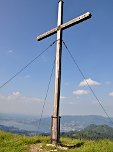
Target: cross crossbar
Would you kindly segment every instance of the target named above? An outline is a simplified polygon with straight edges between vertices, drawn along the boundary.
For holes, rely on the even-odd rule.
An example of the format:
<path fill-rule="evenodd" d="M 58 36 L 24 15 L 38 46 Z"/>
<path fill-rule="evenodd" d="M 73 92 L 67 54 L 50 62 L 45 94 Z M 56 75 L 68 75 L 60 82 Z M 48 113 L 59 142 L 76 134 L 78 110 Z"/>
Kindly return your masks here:
<path fill-rule="evenodd" d="M 60 29 L 59 28 L 63 30 L 64 30 L 74 25 L 84 21 L 90 18 L 91 18 L 91 14 L 92 13 L 88 12 L 84 14 L 69 21 L 51 30 L 41 35 L 40 35 L 36 38 L 38 42 L 39 41 L 52 35 L 56 33 L 58 33 L 56 32 Z"/>

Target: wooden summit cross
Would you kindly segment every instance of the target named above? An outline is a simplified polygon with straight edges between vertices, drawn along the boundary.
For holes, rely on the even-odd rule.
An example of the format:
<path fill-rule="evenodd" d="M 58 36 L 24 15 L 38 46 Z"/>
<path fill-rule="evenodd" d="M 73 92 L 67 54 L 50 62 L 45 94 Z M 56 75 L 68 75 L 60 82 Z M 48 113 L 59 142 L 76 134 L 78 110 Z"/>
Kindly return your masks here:
<path fill-rule="evenodd" d="M 91 18 L 91 13 L 88 12 L 78 17 L 73 19 L 68 22 L 63 24 L 63 2 L 62 0 L 58 0 L 59 5 L 58 8 L 58 21 L 57 25 L 59 25 L 55 28 L 37 37 L 38 42 L 39 41 L 56 33 L 57 33 L 57 37 L 56 52 L 56 63 L 55 78 L 55 82 L 54 97 L 54 101 L 53 112 L 51 124 L 51 143 L 53 144 L 57 144 L 59 143 L 60 135 L 60 122 L 59 109 L 60 93 L 61 76 L 61 62 L 62 46 L 62 31 L 72 26 L 81 22 L 90 18 Z"/>

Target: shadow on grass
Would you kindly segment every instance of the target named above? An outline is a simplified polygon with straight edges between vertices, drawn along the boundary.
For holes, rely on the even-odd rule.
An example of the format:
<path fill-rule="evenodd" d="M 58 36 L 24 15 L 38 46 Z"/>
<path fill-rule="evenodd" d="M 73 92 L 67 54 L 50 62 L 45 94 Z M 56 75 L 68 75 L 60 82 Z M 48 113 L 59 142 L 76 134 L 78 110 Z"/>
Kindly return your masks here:
<path fill-rule="evenodd" d="M 60 143 L 60 146 L 63 147 L 70 149 L 79 148 L 84 145 L 84 142 L 79 142 L 81 143 L 77 143 L 76 145 L 65 145 Z"/>

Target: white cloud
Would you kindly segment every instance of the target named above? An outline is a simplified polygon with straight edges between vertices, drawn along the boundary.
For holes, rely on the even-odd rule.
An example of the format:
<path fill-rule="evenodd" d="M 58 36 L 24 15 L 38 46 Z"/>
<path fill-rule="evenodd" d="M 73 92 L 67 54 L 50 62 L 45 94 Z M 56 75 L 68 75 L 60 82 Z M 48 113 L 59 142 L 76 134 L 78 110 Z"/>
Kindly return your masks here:
<path fill-rule="evenodd" d="M 15 96 L 20 96 L 21 94 L 18 90 L 17 92 L 13 92 L 12 95 Z"/>
<path fill-rule="evenodd" d="M 12 92 L 12 94 L 4 96 L 4 100 L 9 101 L 13 101 L 18 99 L 21 98 L 21 94 L 18 90 L 17 92 Z"/>
<path fill-rule="evenodd" d="M 34 97 L 24 96 L 18 91 L 14 92 L 10 93 L 12 94 L 6 95 L 1 95 L 0 93 L 0 101 L 1 101 L 4 102 L 2 101 L 7 102 L 41 102 L 41 99 Z"/>
<path fill-rule="evenodd" d="M 109 96 L 113 96 L 113 92 L 111 92 L 110 94 L 109 92 Z"/>
<path fill-rule="evenodd" d="M 64 100 L 68 97 L 62 96 L 60 96 L 61 101 L 62 100 Z"/>
<path fill-rule="evenodd" d="M 8 53 L 13 53 L 13 50 L 8 50 Z"/>
<path fill-rule="evenodd" d="M 95 81 L 90 78 L 85 80 L 84 80 L 81 82 L 80 82 L 79 86 L 87 86 L 88 83 L 89 86 L 100 85 L 101 85 L 99 82 Z"/>
<path fill-rule="evenodd" d="M 86 90 L 77 90 L 72 92 L 74 93 L 72 94 L 79 96 L 86 95 L 90 93 Z"/>
<path fill-rule="evenodd" d="M 0 112 L 3 113 L 13 113 L 24 114 L 31 115 L 29 114 L 36 115 L 40 115 L 42 110 L 43 103 L 43 99 L 38 99 L 40 98 L 30 96 L 26 96 L 22 94 L 18 91 L 8 94 L 4 95 L 5 94 L 0 94 Z M 51 113 L 52 109 L 51 103 L 47 102 L 46 107 L 44 111 L 44 115 L 47 115 Z"/>

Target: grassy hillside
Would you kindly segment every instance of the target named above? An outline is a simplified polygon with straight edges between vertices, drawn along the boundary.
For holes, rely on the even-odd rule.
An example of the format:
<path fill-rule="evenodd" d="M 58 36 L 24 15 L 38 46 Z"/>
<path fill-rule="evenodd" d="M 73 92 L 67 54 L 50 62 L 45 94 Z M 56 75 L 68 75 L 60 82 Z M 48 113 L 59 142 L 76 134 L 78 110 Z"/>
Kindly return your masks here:
<path fill-rule="evenodd" d="M 46 151 L 50 152 L 55 151 L 62 152 L 66 151 L 71 152 L 113 152 L 113 141 L 107 140 L 99 140 L 95 141 L 87 140 L 80 140 L 68 138 L 61 138 L 61 146 L 56 147 L 49 144 L 49 137 L 39 136 L 30 137 L 17 135 L 5 132 L 0 131 L 0 152 L 36 152 L 37 151 L 48 152 Z"/>
<path fill-rule="evenodd" d="M 14 134 L 1 131 L 0 132 L 0 152 L 24 152 L 28 151 L 28 148 L 30 144 L 43 143 L 48 143 L 49 141 L 49 137 L 45 137 L 39 136 L 30 137 L 19 135 Z"/>

